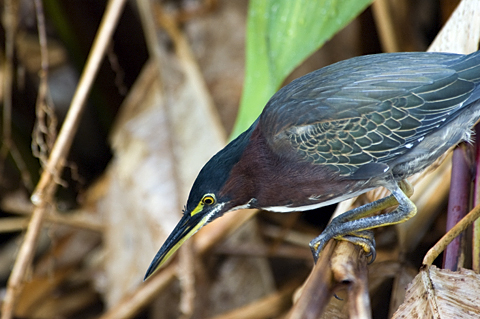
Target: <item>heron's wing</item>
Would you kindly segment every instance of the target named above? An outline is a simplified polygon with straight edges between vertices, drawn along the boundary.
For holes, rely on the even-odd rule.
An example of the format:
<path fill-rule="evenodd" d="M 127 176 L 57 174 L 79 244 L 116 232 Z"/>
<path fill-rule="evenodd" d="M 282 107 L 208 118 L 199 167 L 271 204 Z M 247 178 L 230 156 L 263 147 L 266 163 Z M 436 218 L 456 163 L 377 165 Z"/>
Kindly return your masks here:
<path fill-rule="evenodd" d="M 440 54 L 414 53 L 408 54 L 381 55 L 352 59 L 316 71 L 291 83 L 281 90 L 270 100 L 260 118 L 262 129 L 274 152 L 283 153 L 287 152 L 315 164 L 328 165 L 343 175 L 351 175 L 361 166 L 374 163 L 376 169 L 387 171 L 389 162 L 418 145 L 426 136 L 454 118 L 463 106 L 479 98 L 480 93 L 476 89 L 480 75 L 480 54 L 465 56 L 449 54 Z"/>

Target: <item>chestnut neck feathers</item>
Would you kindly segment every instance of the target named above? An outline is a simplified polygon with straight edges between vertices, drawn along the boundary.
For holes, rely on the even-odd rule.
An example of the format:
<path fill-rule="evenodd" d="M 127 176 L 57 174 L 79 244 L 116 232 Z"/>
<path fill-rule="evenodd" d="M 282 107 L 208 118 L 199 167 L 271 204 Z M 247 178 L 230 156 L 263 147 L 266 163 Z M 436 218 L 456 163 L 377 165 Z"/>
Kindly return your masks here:
<path fill-rule="evenodd" d="M 305 161 L 296 161 L 287 156 L 281 156 L 273 152 L 268 145 L 260 129 L 256 127 L 250 134 L 249 144 L 243 149 L 242 157 L 232 167 L 230 174 L 223 187 L 221 193 L 226 197 L 232 199 L 231 208 L 242 206 L 249 203 L 248 208 L 265 208 L 282 206 L 295 207 L 302 207 L 329 200 L 340 195 L 330 190 L 330 179 L 336 178 L 336 183 L 344 185 L 340 190 L 347 188 L 356 189 L 359 182 L 341 178 L 327 167 L 319 165 L 314 165 Z M 317 176 L 323 176 L 323 180 L 319 180 Z M 311 197 L 315 198 L 313 203 Z"/>

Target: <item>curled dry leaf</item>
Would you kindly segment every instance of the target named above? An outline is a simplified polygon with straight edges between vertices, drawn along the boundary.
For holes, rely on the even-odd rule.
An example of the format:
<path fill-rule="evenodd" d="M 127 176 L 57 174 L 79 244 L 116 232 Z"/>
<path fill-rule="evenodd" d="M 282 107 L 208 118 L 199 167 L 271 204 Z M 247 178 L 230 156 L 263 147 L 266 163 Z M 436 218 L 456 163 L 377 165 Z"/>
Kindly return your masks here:
<path fill-rule="evenodd" d="M 143 2 L 141 6 L 142 18 L 149 32 L 148 41 L 154 55 L 142 72 L 124 103 L 112 137 L 114 156 L 109 169 L 110 187 L 99 208 L 106 217 L 105 249 L 105 282 L 104 289 L 108 305 L 113 307 L 121 298 L 138 287 L 153 256 L 180 218 L 182 206 L 194 179 L 204 163 L 224 145 L 226 139 L 213 103 L 185 37 L 172 20 L 157 6 Z M 273 287 L 270 270 L 265 260 L 236 258 L 224 263 L 208 295 L 222 297 L 210 302 L 209 312 L 216 314 L 252 301 L 272 291 Z M 236 234 L 244 241 L 250 241 L 257 232 L 251 224 L 244 235 Z M 174 43 L 173 50 L 169 49 L 169 41 L 159 41 L 167 35 L 156 23 L 166 29 L 169 39 Z M 178 272 L 185 284 L 185 264 L 182 260 Z M 202 268 L 201 263 L 189 262 L 190 267 Z M 195 244 L 196 252 L 203 252 L 202 248 Z M 168 307 L 177 307 L 176 303 L 169 302 Z M 157 312 L 156 319 L 166 314 Z M 193 240 L 201 238 L 202 230 Z M 221 228 L 217 222 L 213 227 L 217 229 Z M 157 18 L 154 24 L 151 17 Z"/>
<path fill-rule="evenodd" d="M 409 318 L 440 318 L 444 319 L 457 318 L 480 318 L 480 276 L 472 271 L 465 269 L 455 272 L 449 270 L 439 269 L 433 266 L 424 269 L 418 274 L 410 285 L 407 291 L 406 300 L 394 314 L 392 319 Z"/>

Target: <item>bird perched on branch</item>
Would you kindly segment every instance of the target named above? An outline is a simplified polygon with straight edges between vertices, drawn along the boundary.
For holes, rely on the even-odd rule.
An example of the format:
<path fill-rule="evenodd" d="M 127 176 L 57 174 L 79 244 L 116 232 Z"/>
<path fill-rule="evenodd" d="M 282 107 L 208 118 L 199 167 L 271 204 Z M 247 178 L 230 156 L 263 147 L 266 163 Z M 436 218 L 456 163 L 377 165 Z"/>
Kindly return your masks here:
<path fill-rule="evenodd" d="M 426 168 L 450 148 L 462 141 L 470 141 L 472 127 L 480 117 L 480 51 L 469 55 L 442 53 L 400 53 L 363 56 L 339 62 L 308 74 L 283 87 L 270 99 L 260 116 L 248 129 L 210 159 L 200 172 L 191 190 L 183 216 L 156 255 L 147 271 L 145 279 L 154 273 L 183 243 L 203 226 L 227 212 L 244 208 L 255 208 L 276 212 L 306 211 L 342 201 L 382 186 L 392 192 L 390 196 L 349 211 L 333 219 L 321 235 L 311 241 L 310 245 L 315 261 L 328 240 L 333 238 L 349 241 L 360 246 L 375 259 L 375 245 L 372 228 L 404 222 L 416 214 L 416 207 L 409 197 L 412 191 L 405 178 Z M 377 215 L 372 215 L 385 207 L 399 205 L 393 212 Z"/>

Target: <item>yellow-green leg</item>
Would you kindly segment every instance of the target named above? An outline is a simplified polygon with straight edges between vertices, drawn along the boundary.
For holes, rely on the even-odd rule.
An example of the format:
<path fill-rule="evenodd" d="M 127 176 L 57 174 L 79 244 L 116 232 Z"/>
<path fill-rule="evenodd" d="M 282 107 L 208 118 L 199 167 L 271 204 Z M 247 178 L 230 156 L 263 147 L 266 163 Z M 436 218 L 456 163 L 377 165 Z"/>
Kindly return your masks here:
<path fill-rule="evenodd" d="M 375 258 L 375 243 L 371 229 L 383 226 L 391 225 L 403 222 L 409 219 L 415 215 L 417 210 L 415 205 L 409 198 L 413 193 L 413 189 L 410 183 L 406 179 L 398 182 L 391 180 L 384 185 L 392 194 L 384 198 L 348 211 L 332 220 L 322 234 L 311 241 L 310 245 L 315 262 L 326 243 L 333 238 L 340 240 L 346 240 L 362 247 L 371 258 L 371 263 Z M 392 212 L 380 215 L 371 216 L 377 212 L 397 204 L 399 205 L 397 209 Z"/>

